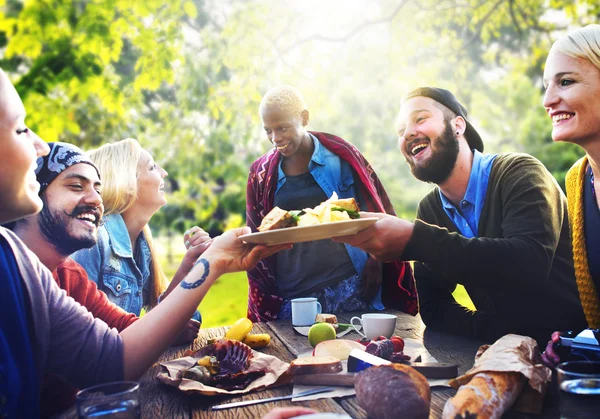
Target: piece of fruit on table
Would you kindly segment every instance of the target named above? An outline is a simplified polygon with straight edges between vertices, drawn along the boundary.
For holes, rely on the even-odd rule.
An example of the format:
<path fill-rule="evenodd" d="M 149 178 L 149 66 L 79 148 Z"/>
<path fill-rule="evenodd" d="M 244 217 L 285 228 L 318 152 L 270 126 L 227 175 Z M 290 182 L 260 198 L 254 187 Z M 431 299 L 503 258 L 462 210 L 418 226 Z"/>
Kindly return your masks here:
<path fill-rule="evenodd" d="M 249 334 L 244 338 L 243 343 L 249 346 L 254 349 L 262 348 L 268 346 L 271 340 L 271 335 L 264 333 L 260 334 Z"/>
<path fill-rule="evenodd" d="M 336 330 L 331 324 L 327 323 L 314 323 L 310 328 L 308 334 L 308 339 L 310 346 L 314 347 L 321 342 L 328 340 L 336 339 Z"/>
<path fill-rule="evenodd" d="M 253 323 L 249 319 L 245 318 L 241 318 L 235 322 L 226 333 L 225 336 L 226 339 L 241 341 L 247 336 L 252 329 Z"/>

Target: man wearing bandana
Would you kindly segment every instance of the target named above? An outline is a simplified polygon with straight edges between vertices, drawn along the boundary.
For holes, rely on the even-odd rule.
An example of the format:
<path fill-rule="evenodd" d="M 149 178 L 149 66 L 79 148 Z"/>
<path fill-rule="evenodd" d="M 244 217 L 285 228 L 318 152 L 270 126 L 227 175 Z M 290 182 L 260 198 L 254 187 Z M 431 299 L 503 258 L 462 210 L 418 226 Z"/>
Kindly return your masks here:
<path fill-rule="evenodd" d="M 97 318 L 102 320 L 110 326 L 122 331 L 138 319 L 134 314 L 126 312 L 111 302 L 103 292 L 97 289 L 95 282 L 89 280 L 84 268 L 68 256 L 78 250 L 96 245 L 97 232 L 103 213 L 100 173 L 87 155 L 74 145 L 57 142 L 48 144 L 50 148 L 49 155 L 37 159 L 36 177 L 40 185 L 39 195 L 43 203 L 43 208 L 40 213 L 17 221 L 11 228 L 19 237 L 52 273 L 58 285 L 66 291 L 68 295 L 84 306 Z M 44 418 L 67 408 L 74 402 L 75 389 L 67 382 L 56 376 L 47 376 L 42 387 L 41 407 Z M 178 343 L 191 342 L 197 336 L 198 327 L 195 334 L 189 331 L 194 329 L 188 327 L 178 339 Z"/>

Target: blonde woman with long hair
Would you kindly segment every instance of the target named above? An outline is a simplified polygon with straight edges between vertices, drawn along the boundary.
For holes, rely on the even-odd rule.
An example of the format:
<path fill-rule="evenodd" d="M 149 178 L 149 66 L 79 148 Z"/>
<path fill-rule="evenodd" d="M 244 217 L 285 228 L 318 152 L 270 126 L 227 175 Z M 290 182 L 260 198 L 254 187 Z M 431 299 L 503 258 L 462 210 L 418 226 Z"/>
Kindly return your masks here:
<path fill-rule="evenodd" d="M 547 58 L 544 73 L 544 86 L 546 90 L 543 105 L 552 121 L 552 139 L 557 142 L 567 142 L 576 144 L 584 150 L 586 155 L 575 163 L 566 176 L 566 188 L 576 281 L 589 328 L 600 328 L 600 25 L 594 24 L 570 32 L 558 39 L 553 45 Z M 559 362 L 560 358 L 553 349 L 553 344 L 559 340 L 559 332 L 554 332 L 543 357 L 544 361 L 550 366 Z"/>
<path fill-rule="evenodd" d="M 76 252 L 71 257 L 83 266 L 91 279 L 97 283 L 99 288 L 107 294 L 110 300 L 124 309 L 139 316 L 143 306 L 149 309 L 155 306 L 170 293 L 189 272 L 198 258 L 211 243 L 209 235 L 197 226 L 185 234 L 187 251 L 171 283 L 166 288 L 164 275 L 154 248 L 152 236 L 148 224 L 152 216 L 167 203 L 164 190 L 164 182 L 167 172 L 155 162 L 151 154 L 134 139 L 126 139 L 115 143 L 106 144 L 89 153 L 92 160 L 97 166 L 102 178 L 102 195 L 104 207 L 103 224 L 98 231 L 98 242 L 94 247 Z M 190 322 L 191 331 L 197 334 L 199 323 Z M 200 316 L 197 311 L 193 318 L 200 321 Z"/>

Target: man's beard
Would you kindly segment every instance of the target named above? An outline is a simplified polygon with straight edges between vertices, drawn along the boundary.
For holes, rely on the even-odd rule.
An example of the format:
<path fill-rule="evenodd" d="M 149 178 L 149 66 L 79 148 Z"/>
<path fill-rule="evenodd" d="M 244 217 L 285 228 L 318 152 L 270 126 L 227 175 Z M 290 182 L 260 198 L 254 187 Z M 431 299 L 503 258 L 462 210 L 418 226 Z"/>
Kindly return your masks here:
<path fill-rule="evenodd" d="M 456 163 L 459 151 L 459 145 L 454 132 L 452 129 L 448 120 L 445 120 L 445 128 L 441 135 L 437 137 L 434 141 L 430 141 L 431 157 L 420 165 L 415 165 L 412 159 L 406 158 L 414 177 L 422 181 L 430 183 L 439 184 L 447 180 L 451 173 Z M 435 142 L 435 151 L 433 146 Z"/>
<path fill-rule="evenodd" d="M 94 207 L 82 205 L 76 207 L 71 214 L 64 211 L 52 211 L 44 196 L 42 196 L 43 206 L 38 218 L 38 224 L 41 232 L 47 242 L 51 243 L 59 254 L 67 256 L 83 248 L 89 248 L 95 245 L 97 241 L 97 236 L 91 233 L 87 233 L 81 237 L 74 237 L 69 233 L 68 229 L 71 219 L 82 213 L 91 212 L 96 213 L 100 220 L 98 209 Z"/>

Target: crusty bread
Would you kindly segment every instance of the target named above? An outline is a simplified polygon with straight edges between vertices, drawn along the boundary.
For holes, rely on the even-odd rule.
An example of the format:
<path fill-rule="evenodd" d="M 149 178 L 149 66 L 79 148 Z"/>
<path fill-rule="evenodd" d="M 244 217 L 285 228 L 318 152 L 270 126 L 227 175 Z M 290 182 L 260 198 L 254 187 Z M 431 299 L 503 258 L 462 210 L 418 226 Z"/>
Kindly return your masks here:
<path fill-rule="evenodd" d="M 287 211 L 280 208 L 276 206 L 263 218 L 261 224 L 258 228 L 259 231 L 269 231 L 277 229 L 284 228 L 295 222 L 295 221 L 291 214 Z"/>
<path fill-rule="evenodd" d="M 526 381 L 524 376 L 517 372 L 482 372 L 472 377 L 469 383 L 461 386 L 455 396 L 447 400 L 442 415 L 442 419 L 484 419 L 499 419 L 514 403 L 518 397 Z"/>
<path fill-rule="evenodd" d="M 316 316 L 315 322 L 323 322 L 332 324 L 336 324 L 338 323 L 336 315 L 332 314 L 320 313 Z"/>
<path fill-rule="evenodd" d="M 292 361 L 289 369 L 291 373 L 295 375 L 308 374 L 313 374 L 336 373 L 342 371 L 343 368 L 340 360 L 331 356 L 310 356 L 308 357 L 298 358 Z"/>
<path fill-rule="evenodd" d="M 348 198 L 344 199 L 339 199 L 334 201 L 330 201 L 331 205 L 337 206 L 344 209 L 357 212 L 360 211 L 359 207 L 355 199 L 353 198 Z"/>
<path fill-rule="evenodd" d="M 365 409 L 369 418 L 374 419 L 425 419 L 429 417 L 431 394 L 429 384 L 424 376 L 411 367 L 400 364 L 390 364 L 388 365 L 374 366 L 360 372 L 357 376 L 355 382 L 356 397 L 361 407 Z"/>

